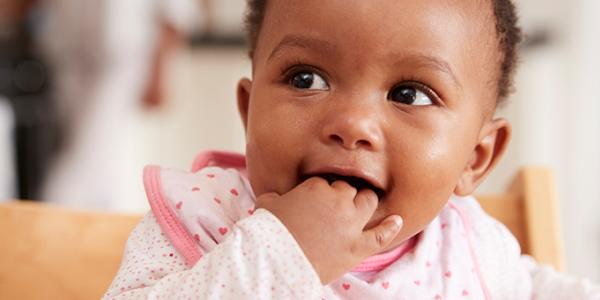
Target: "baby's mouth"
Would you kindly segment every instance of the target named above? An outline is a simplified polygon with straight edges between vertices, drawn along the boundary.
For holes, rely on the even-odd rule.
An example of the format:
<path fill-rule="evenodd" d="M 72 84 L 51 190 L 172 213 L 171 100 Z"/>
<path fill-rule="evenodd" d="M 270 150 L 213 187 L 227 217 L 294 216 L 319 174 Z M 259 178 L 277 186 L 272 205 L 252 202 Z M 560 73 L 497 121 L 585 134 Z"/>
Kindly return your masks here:
<path fill-rule="evenodd" d="M 358 192 L 363 189 L 369 189 L 373 191 L 377 196 L 380 202 L 385 195 L 385 191 L 371 183 L 366 179 L 354 176 L 347 176 L 334 173 L 318 173 L 316 174 L 306 174 L 301 176 L 301 181 L 305 181 L 307 179 L 311 177 L 320 177 L 326 180 L 330 184 L 334 182 L 339 180 L 344 181 L 355 188 Z"/>

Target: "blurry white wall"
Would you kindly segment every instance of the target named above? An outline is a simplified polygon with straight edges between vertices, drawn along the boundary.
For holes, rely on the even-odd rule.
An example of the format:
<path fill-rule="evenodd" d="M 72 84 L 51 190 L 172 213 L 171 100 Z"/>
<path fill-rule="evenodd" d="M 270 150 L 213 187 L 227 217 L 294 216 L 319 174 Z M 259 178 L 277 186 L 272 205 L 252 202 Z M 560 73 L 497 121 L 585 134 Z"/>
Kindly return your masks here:
<path fill-rule="evenodd" d="M 210 0 L 210 9 L 212 17 L 211 20 L 214 23 L 211 29 L 214 33 L 226 35 L 235 35 L 240 33 L 240 29 L 243 28 L 243 18 L 242 18 L 245 8 L 245 0 Z"/>
<path fill-rule="evenodd" d="M 145 161 L 188 169 L 197 153 L 202 150 L 216 149 L 243 152 L 245 148 L 245 139 L 242 124 L 237 112 L 236 95 L 236 87 L 238 80 L 244 76 L 250 77 L 251 65 L 244 49 L 201 48 L 196 50 L 180 49 L 175 55 L 168 68 L 167 91 L 168 96 L 164 110 L 146 114 L 140 132 L 142 139 Z"/>

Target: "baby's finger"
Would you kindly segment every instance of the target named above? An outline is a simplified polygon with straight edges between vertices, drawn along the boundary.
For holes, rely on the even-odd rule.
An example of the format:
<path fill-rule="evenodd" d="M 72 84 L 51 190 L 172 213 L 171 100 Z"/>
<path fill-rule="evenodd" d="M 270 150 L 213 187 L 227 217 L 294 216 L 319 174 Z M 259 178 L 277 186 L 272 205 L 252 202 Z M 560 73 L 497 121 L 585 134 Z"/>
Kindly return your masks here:
<path fill-rule="evenodd" d="M 345 195 L 343 196 L 351 197 L 350 199 L 354 198 L 356 196 L 357 192 L 356 188 L 351 185 L 345 181 L 341 180 L 335 180 L 331 185 L 331 187 L 338 191 L 343 193 Z"/>
<path fill-rule="evenodd" d="M 384 219 L 380 224 L 375 227 L 363 232 L 364 243 L 365 247 L 365 255 L 369 256 L 379 252 L 389 245 L 394 239 L 400 231 L 403 225 L 403 221 L 401 217 L 397 215 L 392 215 Z"/>
<path fill-rule="evenodd" d="M 327 186 L 329 185 L 327 181 L 320 177 L 314 176 L 307 179 L 298 185 L 296 188 L 301 187 L 314 188 L 318 188 L 323 186 Z"/>
<path fill-rule="evenodd" d="M 270 206 L 269 204 L 273 201 L 277 199 L 280 195 L 274 192 L 268 192 L 270 193 L 265 193 L 258 196 L 255 203 L 255 207 L 258 208 L 262 208 Z"/>
<path fill-rule="evenodd" d="M 372 216 L 378 205 L 378 198 L 376 194 L 372 190 L 368 189 L 363 189 L 358 192 L 354 198 L 354 204 L 357 210 L 360 217 L 359 221 L 361 226 L 366 224 Z"/>

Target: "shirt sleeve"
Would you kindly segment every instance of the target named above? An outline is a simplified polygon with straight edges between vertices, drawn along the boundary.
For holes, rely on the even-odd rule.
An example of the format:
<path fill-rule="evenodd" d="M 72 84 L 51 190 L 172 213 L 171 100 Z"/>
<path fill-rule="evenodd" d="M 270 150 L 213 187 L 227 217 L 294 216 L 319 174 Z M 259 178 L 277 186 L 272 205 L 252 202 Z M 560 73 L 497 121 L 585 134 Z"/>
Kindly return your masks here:
<path fill-rule="evenodd" d="M 587 300 L 600 300 L 600 286 L 592 284 L 591 281 L 564 274 L 558 272 L 550 266 L 537 264 L 533 258 L 527 255 L 522 255 L 521 262 L 531 275 L 533 286 L 533 295 L 532 299 L 558 299 Z"/>
<path fill-rule="evenodd" d="M 323 289 L 318 276 L 294 239 L 281 222 L 267 210 L 257 209 L 253 215 L 236 223 L 231 233 L 224 241 L 207 253 L 193 266 L 186 266 L 183 257 L 179 255 L 161 230 L 152 213 L 146 215 L 139 225 L 135 228 L 127 242 L 122 264 L 104 299 L 177 299 L 181 298 L 220 299 L 253 299 L 260 298 L 283 299 L 319 299 Z"/>

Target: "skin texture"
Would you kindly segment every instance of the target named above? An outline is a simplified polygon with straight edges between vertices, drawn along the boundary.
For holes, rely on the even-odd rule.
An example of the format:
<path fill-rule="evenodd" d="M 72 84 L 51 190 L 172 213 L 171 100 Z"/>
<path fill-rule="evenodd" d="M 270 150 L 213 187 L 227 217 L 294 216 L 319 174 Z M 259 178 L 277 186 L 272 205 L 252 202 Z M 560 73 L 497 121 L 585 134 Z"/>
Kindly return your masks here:
<path fill-rule="evenodd" d="M 434 219 L 453 193 L 460 195 L 470 194 L 493 167 L 505 149 L 510 136 L 510 126 L 504 119 L 493 119 L 499 58 L 491 6 L 487 1 L 435 1 L 423 0 L 381 1 L 341 0 L 273 1 L 269 3 L 253 59 L 253 80 L 243 78 L 238 85 L 238 106 L 246 130 L 248 175 L 259 206 L 270 210 L 293 234 L 324 283 L 333 280 L 368 256 L 388 250 L 416 235 Z M 325 170 L 367 178 L 385 191 L 379 200 L 371 190 L 358 191 L 344 181 L 338 181 L 330 185 L 324 179 L 314 178 L 302 183 L 305 178 Z M 414 105 L 397 102 L 389 93 L 399 87 L 422 91 L 422 97 L 433 100 L 431 105 Z M 319 75 L 310 88 L 300 88 L 293 83 L 297 74 Z M 393 221 L 396 216 L 401 216 L 404 222 L 398 234 Z"/>

